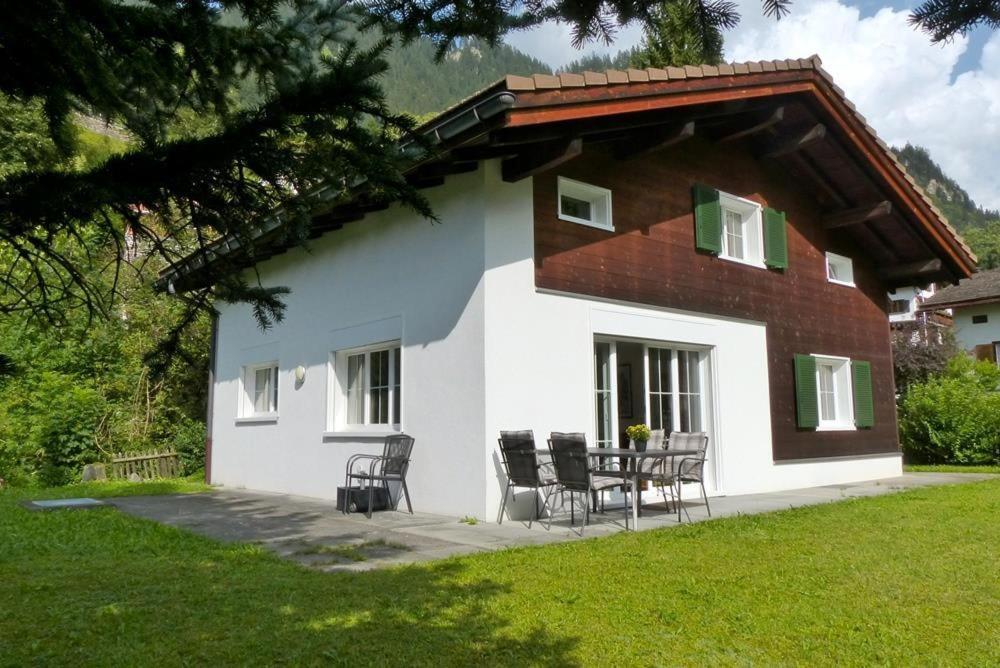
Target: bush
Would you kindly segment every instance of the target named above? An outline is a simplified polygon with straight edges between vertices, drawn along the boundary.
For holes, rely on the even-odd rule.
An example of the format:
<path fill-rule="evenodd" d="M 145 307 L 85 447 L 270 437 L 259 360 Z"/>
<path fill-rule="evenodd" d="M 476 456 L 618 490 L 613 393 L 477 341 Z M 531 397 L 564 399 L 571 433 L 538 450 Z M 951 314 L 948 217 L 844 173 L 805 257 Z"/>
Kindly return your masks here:
<path fill-rule="evenodd" d="M 180 457 L 183 466 L 184 474 L 189 475 L 203 469 L 205 464 L 206 428 L 202 422 L 188 418 L 182 418 L 174 434 L 174 446 Z"/>
<path fill-rule="evenodd" d="M 965 355 L 953 358 L 944 374 L 911 386 L 902 401 L 899 410 L 901 444 L 910 463 L 942 464 L 1000 464 L 1000 370 L 993 363 L 976 361 Z"/>

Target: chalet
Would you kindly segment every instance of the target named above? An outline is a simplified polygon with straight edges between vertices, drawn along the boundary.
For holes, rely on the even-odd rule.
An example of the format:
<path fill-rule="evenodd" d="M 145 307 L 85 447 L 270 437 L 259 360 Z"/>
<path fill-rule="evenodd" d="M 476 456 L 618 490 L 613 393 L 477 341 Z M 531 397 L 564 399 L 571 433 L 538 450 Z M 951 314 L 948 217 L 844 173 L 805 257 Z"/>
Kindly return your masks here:
<path fill-rule="evenodd" d="M 971 353 L 978 359 L 991 361 L 1000 364 L 1000 269 L 979 272 L 951 286 L 942 289 L 922 303 L 921 308 L 924 312 L 933 312 L 943 309 L 952 309 L 956 340 L 962 348 Z"/>
<path fill-rule="evenodd" d="M 408 210 L 361 200 L 316 214 L 309 252 L 275 238 L 257 269 L 266 284 L 291 287 L 285 322 L 261 333 L 246 305 L 222 305 L 217 325 L 209 464 L 212 483 L 332 498 L 350 454 L 380 451 L 383 436 L 402 431 L 417 439 L 408 485 L 417 510 L 492 518 L 499 507 L 502 489 L 498 431 L 532 428 L 541 446 L 550 431 L 584 431 L 591 444 L 618 445 L 629 424 L 709 433 L 708 494 L 752 493 L 896 476 L 900 469 L 886 293 L 896 287 L 965 278 L 974 270 L 972 253 L 814 58 L 738 64 L 528 77 L 508 76 L 443 113 L 421 128 L 437 150 L 414 163 L 408 177 L 425 190 L 441 223 L 435 225 Z M 198 259 L 164 277 L 179 291 L 199 284 Z"/>

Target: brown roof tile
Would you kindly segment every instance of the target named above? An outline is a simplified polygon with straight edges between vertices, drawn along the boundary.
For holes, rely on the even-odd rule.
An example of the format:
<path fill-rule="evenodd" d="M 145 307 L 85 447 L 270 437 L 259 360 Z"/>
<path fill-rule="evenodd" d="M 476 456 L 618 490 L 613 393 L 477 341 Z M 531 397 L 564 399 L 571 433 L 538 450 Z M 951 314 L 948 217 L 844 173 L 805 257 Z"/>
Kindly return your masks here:
<path fill-rule="evenodd" d="M 558 76 L 543 74 L 535 74 L 533 77 L 536 89 L 542 89 L 561 88 L 560 80 Z"/>
<path fill-rule="evenodd" d="M 572 73 L 560 73 L 558 76 L 562 87 L 581 87 L 586 85 L 584 76 Z"/>
<path fill-rule="evenodd" d="M 585 80 L 585 84 L 589 86 L 599 85 L 603 86 L 608 84 L 608 79 L 606 73 L 598 73 L 590 71 L 585 71 L 583 74 Z"/>
<path fill-rule="evenodd" d="M 686 79 L 686 72 L 684 68 L 672 66 L 668 66 L 667 69 L 668 76 L 672 79 Z"/>
<path fill-rule="evenodd" d="M 699 78 L 705 75 L 704 74 L 702 68 L 698 66 L 686 65 L 684 67 L 685 75 L 689 78 Z"/>
<path fill-rule="evenodd" d="M 619 70 L 609 70 L 606 72 L 608 84 L 625 84 L 629 82 L 629 79 L 627 73 Z"/>
<path fill-rule="evenodd" d="M 515 75 L 506 75 L 505 85 L 507 89 L 513 91 L 534 90 L 535 88 L 534 79 L 531 77 L 527 77 Z"/>
<path fill-rule="evenodd" d="M 655 68 L 649 68 L 645 71 L 647 71 L 650 81 L 659 81 L 668 80 L 668 75 L 665 69 Z"/>

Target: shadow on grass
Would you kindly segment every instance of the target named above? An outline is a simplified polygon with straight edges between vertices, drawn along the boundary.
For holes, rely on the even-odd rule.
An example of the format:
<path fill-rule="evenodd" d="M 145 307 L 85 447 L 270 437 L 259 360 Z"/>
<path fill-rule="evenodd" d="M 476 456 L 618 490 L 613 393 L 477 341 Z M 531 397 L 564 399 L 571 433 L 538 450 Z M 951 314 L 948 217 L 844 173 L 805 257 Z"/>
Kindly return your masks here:
<path fill-rule="evenodd" d="M 503 599 L 512 593 L 512 585 L 471 569 L 460 559 L 360 573 L 321 573 L 279 559 L 258 545 L 219 542 L 108 509 L 30 513 L 8 499 L 0 499 L 0 525 L 9 549 L 0 550 L 0 607 L 6 611 L 0 649 L 12 665 L 39 663 L 133 664 L 139 656 L 146 665 L 205 664 L 356 664 L 383 663 L 467 665 L 486 662 L 572 665 L 578 640 L 573 634 L 553 632 L 530 608 L 512 611 Z M 291 520 L 309 523 L 305 515 Z"/>

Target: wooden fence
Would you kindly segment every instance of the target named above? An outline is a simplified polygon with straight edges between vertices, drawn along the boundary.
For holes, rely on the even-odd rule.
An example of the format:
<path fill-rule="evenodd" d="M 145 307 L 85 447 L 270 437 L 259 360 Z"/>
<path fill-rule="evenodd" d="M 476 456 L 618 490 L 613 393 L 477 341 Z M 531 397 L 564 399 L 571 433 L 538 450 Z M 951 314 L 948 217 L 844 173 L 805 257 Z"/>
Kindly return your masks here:
<path fill-rule="evenodd" d="M 144 480 L 148 480 L 160 478 L 171 478 L 180 476 L 182 468 L 179 456 L 176 452 L 164 450 L 152 450 L 147 452 L 135 453 L 114 453 L 112 460 L 111 473 L 111 478 L 126 479 L 134 473 Z"/>

